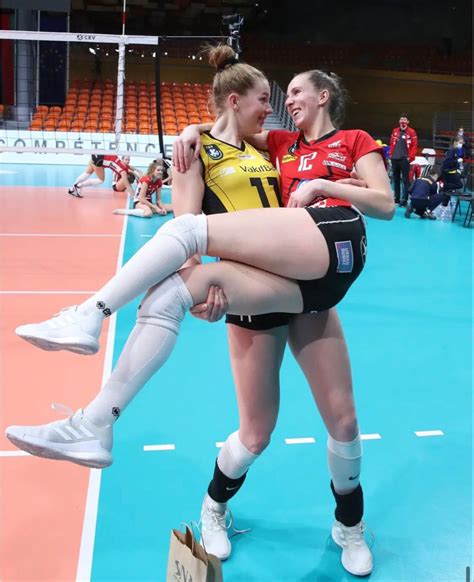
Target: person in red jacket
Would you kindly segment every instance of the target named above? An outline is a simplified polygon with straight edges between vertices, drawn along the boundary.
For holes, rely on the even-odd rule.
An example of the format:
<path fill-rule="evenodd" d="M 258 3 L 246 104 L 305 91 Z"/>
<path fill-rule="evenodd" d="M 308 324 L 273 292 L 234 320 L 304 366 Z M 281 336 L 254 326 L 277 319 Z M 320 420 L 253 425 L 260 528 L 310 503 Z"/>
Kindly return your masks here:
<path fill-rule="evenodd" d="M 417 148 L 417 135 L 414 129 L 409 127 L 409 121 L 406 114 L 401 114 L 399 121 L 399 126 L 393 129 L 390 140 L 390 148 L 389 155 L 392 167 L 392 173 L 394 186 L 395 202 L 403 206 L 407 206 L 409 181 L 410 163 L 415 159 Z M 401 196 L 401 179 L 403 182 L 403 196 Z"/>

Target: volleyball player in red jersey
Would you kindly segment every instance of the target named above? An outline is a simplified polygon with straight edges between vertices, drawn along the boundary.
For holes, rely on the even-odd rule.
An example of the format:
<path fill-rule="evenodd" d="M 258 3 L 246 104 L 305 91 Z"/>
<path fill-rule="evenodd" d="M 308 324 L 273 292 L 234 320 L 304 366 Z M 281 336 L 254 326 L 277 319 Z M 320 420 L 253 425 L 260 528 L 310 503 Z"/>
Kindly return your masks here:
<path fill-rule="evenodd" d="M 308 182 L 296 175 L 288 205 L 296 208 L 265 208 L 205 216 L 186 214 L 166 223 L 105 286 L 79 306 L 64 310 L 51 321 L 20 326 L 15 333 L 41 348 L 91 354 L 97 352 L 103 319 L 145 290 L 150 289 L 139 310 L 136 325 L 120 359 L 127 379 L 108 383 L 91 405 L 65 420 L 34 427 L 10 426 L 5 433 L 16 445 L 42 457 L 66 459 L 83 465 L 102 467 L 111 463 L 112 427 L 121 410 L 170 355 L 183 317 L 190 307 L 204 301 L 212 284 L 226 291 L 229 313 L 237 315 L 273 313 L 302 314 L 289 319 L 289 342 L 296 359 L 306 376 L 329 433 L 328 454 L 333 491 L 336 501 L 336 521 L 331 532 L 334 540 L 342 547 L 342 563 L 347 570 L 360 576 L 370 573 L 373 559 L 363 537 L 363 502 L 359 479 L 361 451 L 360 438 L 354 407 L 349 362 L 340 324 L 333 307 L 339 302 L 363 269 L 365 258 L 365 229 L 360 211 L 375 218 L 392 219 L 395 205 L 378 145 L 370 152 L 370 137 L 360 133 L 368 148 L 349 151 L 358 174 L 368 184 L 366 189 L 350 183 L 339 183 L 311 173 L 311 162 L 318 155 L 302 159 L 301 172 L 307 174 Z M 279 391 L 267 385 L 263 394 L 257 384 L 253 396 L 237 377 L 236 382 L 241 410 L 241 429 L 229 436 L 221 450 L 209 491 L 212 502 L 205 501 L 204 511 L 217 530 L 208 532 L 214 544 L 229 555 L 230 548 L 225 527 L 226 502 L 242 485 L 248 468 L 268 444 L 278 411 Z M 317 71 L 298 75 L 289 86 L 288 107 L 307 144 L 315 145 L 333 131 L 341 95 L 337 80 Z M 252 124 L 261 126 L 268 112 L 269 83 L 259 71 L 232 59 L 225 62 L 215 77 L 226 78 L 226 90 L 221 101 L 223 120 L 235 127 L 246 111 L 251 111 Z M 197 254 L 223 257 L 225 261 L 192 266 L 176 272 L 186 260 Z M 260 348 L 250 341 L 251 350 L 241 345 L 237 357 L 247 358 Z M 320 196 L 342 202 L 334 206 L 311 206 L 312 201 L 321 202 Z M 268 351 L 280 352 L 287 336 L 283 332 Z M 276 376 L 283 356 L 273 353 Z M 254 175 L 249 185 L 258 189 L 260 180 Z M 74 428 L 74 438 L 63 436 L 66 428 Z M 209 153 L 217 160 L 222 152 L 214 148 Z M 254 356 L 254 364 L 265 369 L 266 364 Z M 176 187 L 180 187 L 180 174 L 173 175 Z M 291 158 L 281 159 L 281 169 Z M 287 155 L 298 157 L 297 148 Z M 347 163 L 347 181 L 352 170 Z M 258 415 L 251 419 L 251 409 Z"/>
<path fill-rule="evenodd" d="M 132 197 L 135 195 L 128 179 L 129 166 L 118 156 L 114 155 L 92 155 L 90 160 L 86 169 L 75 181 L 72 187 L 68 189 L 68 194 L 81 198 L 83 197 L 81 190 L 83 187 L 98 186 L 104 183 L 105 175 L 105 168 L 111 169 L 119 181 L 120 179 L 125 187 L 124 190 Z M 96 173 L 97 178 L 91 178 L 92 173 Z"/>
<path fill-rule="evenodd" d="M 136 179 L 140 179 L 142 176 L 142 172 L 136 168 L 131 165 L 131 160 L 130 156 L 122 156 L 121 161 L 127 166 L 128 172 L 128 179 L 131 186 Z M 121 177 L 119 177 L 114 172 L 112 183 L 112 189 L 118 192 L 122 192 L 126 190 L 126 185 L 123 181 Z"/>
<path fill-rule="evenodd" d="M 345 257 L 352 252 L 350 242 L 344 241 L 344 224 L 359 219 L 351 200 L 338 198 L 336 183 L 360 184 L 351 177 L 354 166 L 366 175 L 364 156 L 377 157 L 382 153 L 381 147 L 363 130 L 336 130 L 343 112 L 344 91 L 337 76 L 317 71 L 310 71 L 296 76 L 288 87 L 287 108 L 299 130 L 294 132 L 284 130 L 264 131 L 245 139 L 261 150 L 268 150 L 272 162 L 281 174 L 282 203 L 289 207 L 312 206 L 316 214 L 318 227 L 323 230 L 331 252 L 341 271 L 352 269 L 349 259 L 344 267 Z M 336 502 L 336 519 L 332 533 L 334 540 L 343 547 L 342 561 L 345 568 L 355 575 L 366 575 L 372 570 L 372 556 L 363 538 L 363 497 L 359 479 L 362 451 L 353 397 L 350 365 L 342 328 L 334 305 L 335 287 L 321 285 L 317 291 L 319 299 L 318 313 L 291 316 L 287 318 L 289 344 L 309 383 L 315 400 L 328 430 L 328 459 L 332 481 L 331 486 Z M 247 334 L 253 333 L 252 343 L 285 341 L 275 328 L 261 331 L 235 328 L 246 324 L 233 321 L 229 335 L 233 373 L 239 402 L 240 422 L 239 432 L 231 434 L 227 442 L 234 456 L 245 458 L 244 448 L 256 456 L 247 455 L 245 470 L 269 443 L 278 410 L 279 388 L 277 380 L 271 388 L 269 380 L 282 363 L 276 355 L 283 352 L 283 348 L 257 352 L 243 348 L 251 342 Z M 208 494 L 221 504 L 215 507 L 215 520 L 208 520 L 205 513 L 203 523 L 217 523 L 210 532 L 204 531 L 207 549 L 223 556 L 230 551 L 224 515 L 227 502 L 238 490 L 246 474 L 232 456 L 220 453 Z M 178 170 L 186 170 L 193 149 L 199 152 L 200 142 L 195 128 L 189 127 L 175 143 L 173 159 Z M 208 301 L 210 311 L 219 312 L 221 295 L 217 294 L 215 303 Z M 366 240 L 360 241 L 365 261 Z M 361 189 L 361 195 L 371 196 L 370 191 Z M 229 475 L 235 478 L 235 482 L 225 480 Z M 208 130 L 205 123 L 199 131 Z"/>
<path fill-rule="evenodd" d="M 170 204 L 164 204 L 161 200 L 161 195 L 163 167 L 162 163 L 158 162 L 154 162 L 149 165 L 146 174 L 139 179 L 136 192 L 133 199 L 133 209 L 120 209 L 114 210 L 113 214 L 126 215 L 130 215 L 145 218 L 151 218 L 154 214 L 165 215 L 172 209 Z M 155 203 L 152 199 L 155 198 Z"/>

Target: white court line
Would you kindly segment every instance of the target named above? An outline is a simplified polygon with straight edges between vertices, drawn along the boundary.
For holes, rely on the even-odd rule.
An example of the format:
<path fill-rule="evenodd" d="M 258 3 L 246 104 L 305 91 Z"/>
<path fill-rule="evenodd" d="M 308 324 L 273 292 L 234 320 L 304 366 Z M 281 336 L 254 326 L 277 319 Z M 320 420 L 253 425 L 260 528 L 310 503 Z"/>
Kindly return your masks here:
<path fill-rule="evenodd" d="M 305 437 L 303 438 L 285 438 L 285 443 L 289 445 L 300 444 L 310 444 L 315 443 L 315 439 L 312 437 Z"/>
<path fill-rule="evenodd" d="M 160 445 L 146 445 L 142 448 L 145 452 L 154 451 L 160 451 L 175 450 L 175 447 L 176 448 L 174 444 L 164 444 Z"/>
<path fill-rule="evenodd" d="M 440 430 L 430 430 L 426 431 L 415 431 L 415 435 L 419 437 L 441 436 L 444 436 L 444 432 Z"/>
<path fill-rule="evenodd" d="M 98 508 L 101 478 L 101 469 L 91 469 L 84 515 L 83 525 L 76 576 L 76 582 L 90 582 L 96 530 Z M 110 376 L 112 368 L 114 345 L 116 329 L 116 313 L 110 316 L 102 381 L 102 386 Z M 122 267 L 123 261 L 128 216 L 125 216 L 123 223 L 116 272 Z"/>
<path fill-rule="evenodd" d="M 0 233 L 0 237 L 106 237 L 117 238 L 121 236 L 120 234 L 79 234 L 63 233 L 53 234 L 31 233 Z"/>
<path fill-rule="evenodd" d="M 371 434 L 360 434 L 361 440 L 378 440 L 382 438 L 380 434 L 378 433 L 373 433 Z"/>
<path fill-rule="evenodd" d="M 17 290 L 8 290 L 6 291 L 0 291 L 0 295 L 35 295 L 58 294 L 88 294 L 93 295 L 97 291 L 86 291 L 82 290 L 74 291 L 43 291 L 21 290 L 23 291 Z"/>
<path fill-rule="evenodd" d="M 17 451 L 0 451 L 0 457 L 14 457 L 27 456 L 31 456 L 29 452 L 23 451 L 15 450 Z"/>

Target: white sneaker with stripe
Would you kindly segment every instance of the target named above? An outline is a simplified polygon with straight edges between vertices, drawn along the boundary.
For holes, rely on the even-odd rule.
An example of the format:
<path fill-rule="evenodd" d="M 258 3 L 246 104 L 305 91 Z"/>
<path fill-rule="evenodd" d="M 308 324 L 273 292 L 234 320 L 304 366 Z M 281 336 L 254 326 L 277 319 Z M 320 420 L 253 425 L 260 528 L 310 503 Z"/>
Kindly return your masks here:
<path fill-rule="evenodd" d="M 98 339 L 100 335 L 103 319 L 103 313 L 98 309 L 86 314 L 78 310 L 76 305 L 62 310 L 51 319 L 35 324 L 28 324 L 17 327 L 15 332 L 19 337 L 44 350 L 50 351 L 65 350 L 84 355 L 91 355 L 96 353 L 100 347 Z"/>
<path fill-rule="evenodd" d="M 111 452 L 113 441 L 112 425 L 104 428 L 95 425 L 85 417 L 83 409 L 81 409 L 67 418 L 44 425 L 32 426 L 9 426 L 5 432 L 6 437 L 17 447 L 33 455 L 56 460 L 66 460 L 84 466 L 94 468 L 103 468 L 112 464 L 112 456 Z M 57 410 L 62 410 L 72 413 L 72 411 L 61 405 L 52 405 Z"/>
<path fill-rule="evenodd" d="M 215 501 L 206 493 L 202 504 L 200 525 L 201 527 L 201 543 L 207 552 L 214 555 L 221 560 L 226 560 L 230 555 L 232 549 L 228 534 L 228 531 L 232 523 L 230 513 L 226 503 L 219 503 Z M 230 518 L 230 523 L 226 523 L 228 518 Z"/>
<path fill-rule="evenodd" d="M 342 548 L 341 562 L 345 569 L 350 573 L 356 576 L 366 576 L 372 572 L 373 566 L 372 554 L 364 538 L 365 525 L 362 521 L 351 527 L 347 526 L 336 520 L 333 525 L 331 534 L 334 542 Z"/>

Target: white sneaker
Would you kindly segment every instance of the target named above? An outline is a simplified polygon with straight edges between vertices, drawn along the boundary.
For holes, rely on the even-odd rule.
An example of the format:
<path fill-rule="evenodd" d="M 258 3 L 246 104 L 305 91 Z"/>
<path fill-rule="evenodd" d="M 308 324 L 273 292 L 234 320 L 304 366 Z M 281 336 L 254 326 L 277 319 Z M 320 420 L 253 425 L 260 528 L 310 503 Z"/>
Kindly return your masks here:
<path fill-rule="evenodd" d="M 226 503 L 220 503 L 216 502 L 206 493 L 203 502 L 201 512 L 201 543 L 207 552 L 214 555 L 221 560 L 225 560 L 231 555 L 231 545 L 228 535 L 228 530 L 232 523 L 227 524 L 227 517 L 230 513 Z"/>
<path fill-rule="evenodd" d="M 65 419 L 43 425 L 33 426 L 11 426 L 6 429 L 5 435 L 15 446 L 35 456 L 58 460 L 65 460 L 91 468 L 103 468 L 112 464 L 112 456 L 111 452 L 113 441 L 112 426 L 102 428 L 95 425 L 84 416 L 84 412 L 80 409 L 74 414 Z M 52 407 L 58 409 L 57 405 Z"/>
<path fill-rule="evenodd" d="M 84 355 L 91 355 L 96 353 L 100 346 L 98 340 L 101 331 L 103 316 L 99 309 L 88 314 L 80 313 L 76 305 L 62 310 L 52 318 L 40 323 L 23 325 L 16 328 L 15 333 L 32 344 L 44 350 L 50 351 L 65 350 Z"/>
<path fill-rule="evenodd" d="M 331 534 L 334 542 L 342 548 L 341 562 L 345 569 L 350 573 L 357 576 L 366 576 L 372 572 L 373 565 L 372 554 L 364 539 L 365 524 L 362 521 L 352 527 L 348 527 L 336 520 L 333 525 Z"/>

